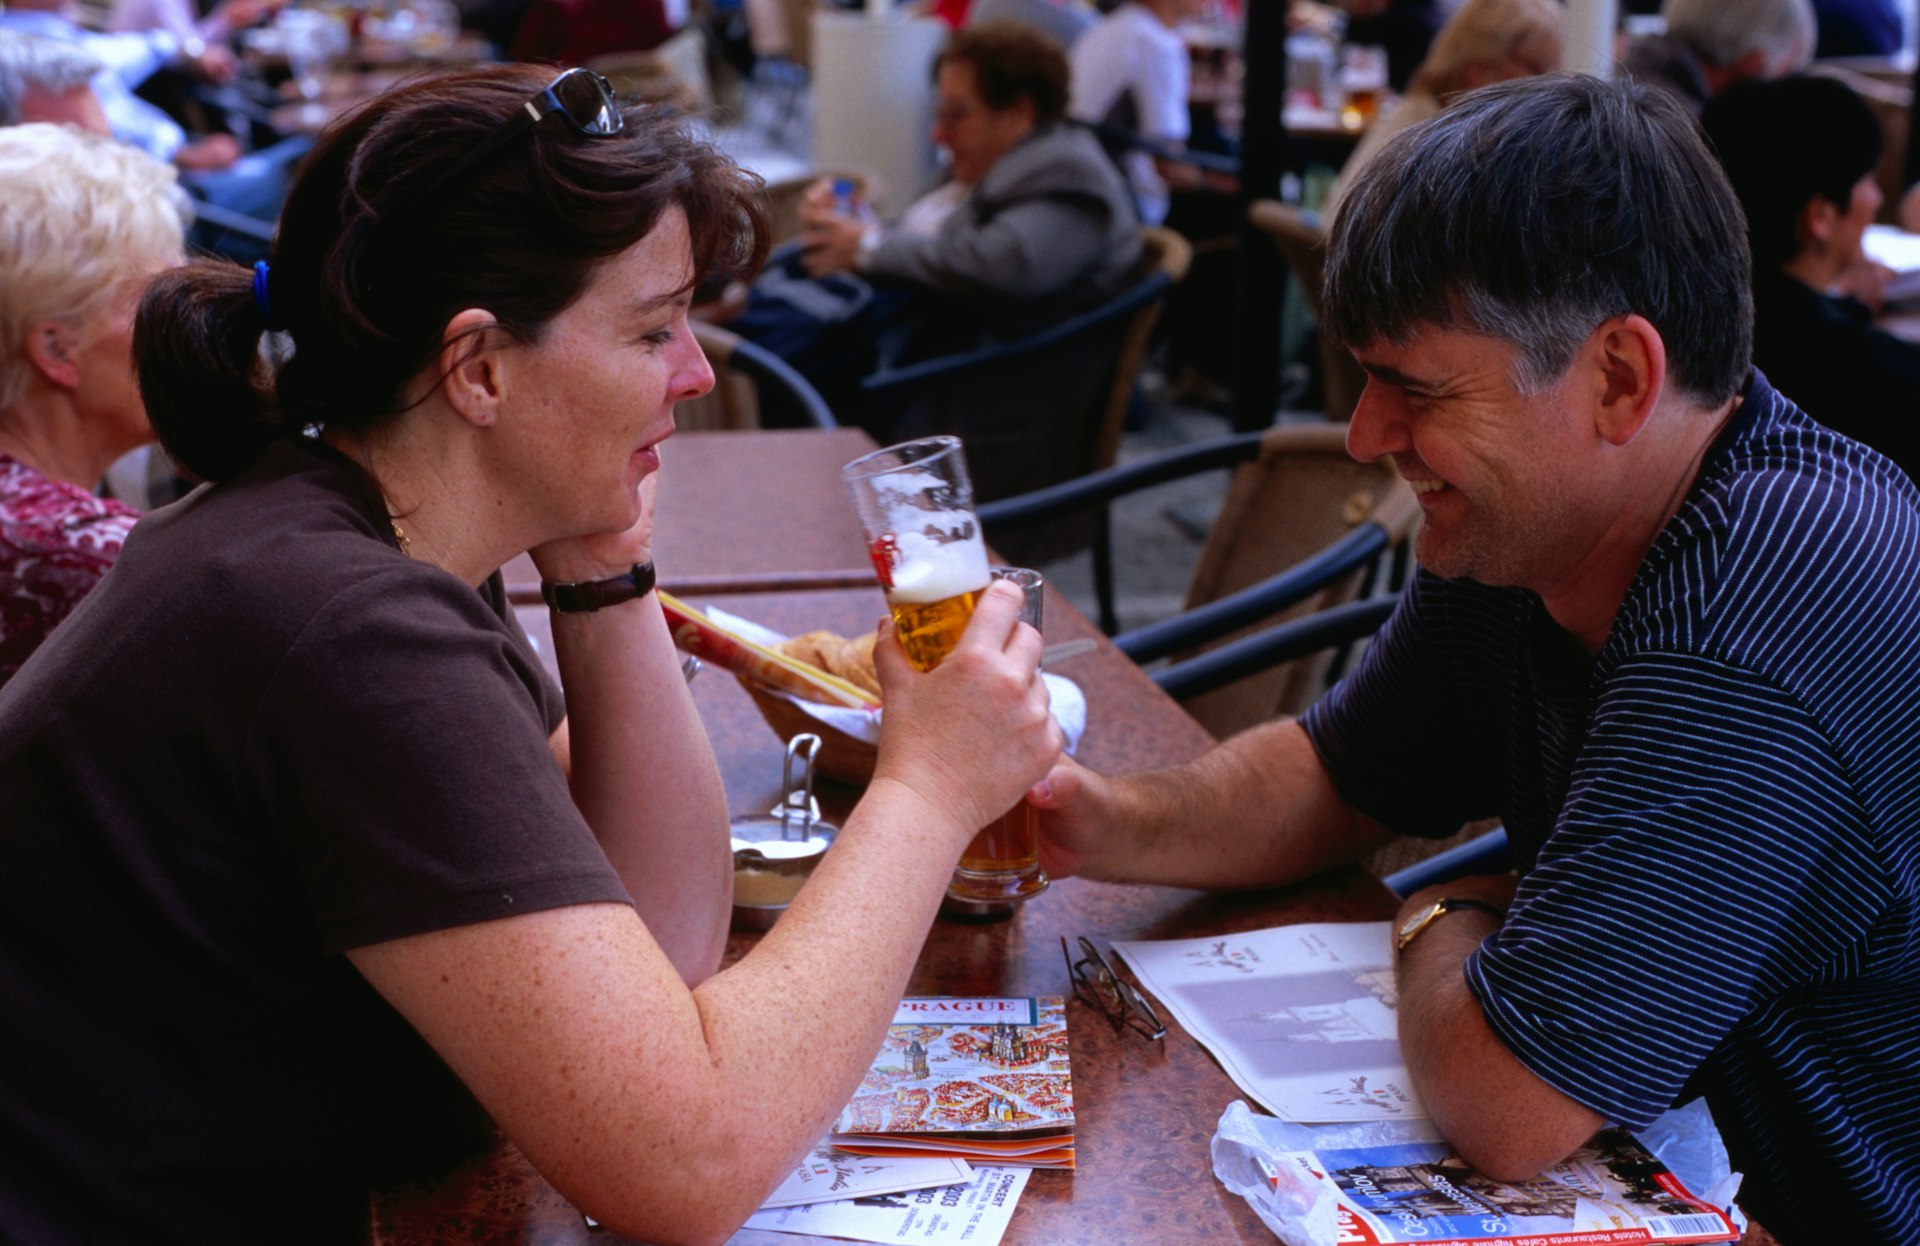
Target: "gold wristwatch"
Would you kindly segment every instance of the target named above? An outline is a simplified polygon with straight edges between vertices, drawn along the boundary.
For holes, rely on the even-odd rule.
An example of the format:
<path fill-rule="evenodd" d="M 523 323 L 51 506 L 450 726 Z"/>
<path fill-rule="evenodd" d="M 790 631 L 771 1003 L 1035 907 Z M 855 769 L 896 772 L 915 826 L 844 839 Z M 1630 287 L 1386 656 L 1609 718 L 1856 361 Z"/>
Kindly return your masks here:
<path fill-rule="evenodd" d="M 1504 922 L 1506 914 L 1494 905 L 1477 900 L 1462 898 L 1444 898 L 1416 912 L 1403 923 L 1397 933 L 1395 946 L 1397 952 L 1404 952 L 1411 943 L 1440 917 L 1448 912 L 1463 909 L 1477 910 L 1491 915 L 1498 921 Z"/>

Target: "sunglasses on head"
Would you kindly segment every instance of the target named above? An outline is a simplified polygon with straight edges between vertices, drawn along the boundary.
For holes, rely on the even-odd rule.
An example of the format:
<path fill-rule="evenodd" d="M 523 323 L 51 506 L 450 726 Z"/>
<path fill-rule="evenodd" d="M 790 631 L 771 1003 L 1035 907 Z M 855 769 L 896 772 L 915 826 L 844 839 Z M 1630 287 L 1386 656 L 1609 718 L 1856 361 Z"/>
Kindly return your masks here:
<path fill-rule="evenodd" d="M 580 134 L 592 137 L 609 137 L 622 133 L 625 119 L 616 101 L 612 85 L 602 76 L 580 67 L 562 71 L 548 86 L 528 99 L 506 122 L 447 169 L 417 199 L 428 201 L 481 161 L 552 114 L 560 114 Z"/>

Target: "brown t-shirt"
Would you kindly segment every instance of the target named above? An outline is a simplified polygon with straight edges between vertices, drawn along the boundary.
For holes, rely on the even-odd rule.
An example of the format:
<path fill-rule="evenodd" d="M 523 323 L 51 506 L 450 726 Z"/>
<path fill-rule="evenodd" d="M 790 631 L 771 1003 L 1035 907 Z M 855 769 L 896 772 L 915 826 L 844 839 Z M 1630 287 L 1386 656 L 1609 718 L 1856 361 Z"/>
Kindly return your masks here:
<path fill-rule="evenodd" d="M 151 515 L 136 528 L 116 566 L 0 697 L 0 1119 L 0 1242 L 355 1242 L 370 1182 L 403 1169 L 437 1166 L 472 1144 L 484 1118 L 438 1059 L 339 954 L 355 946 L 569 904 L 628 900 L 546 747 L 562 713 L 557 694 L 496 591 L 491 598 L 396 549 L 377 492 L 352 463 L 316 444 L 279 444 L 245 475 Z"/>

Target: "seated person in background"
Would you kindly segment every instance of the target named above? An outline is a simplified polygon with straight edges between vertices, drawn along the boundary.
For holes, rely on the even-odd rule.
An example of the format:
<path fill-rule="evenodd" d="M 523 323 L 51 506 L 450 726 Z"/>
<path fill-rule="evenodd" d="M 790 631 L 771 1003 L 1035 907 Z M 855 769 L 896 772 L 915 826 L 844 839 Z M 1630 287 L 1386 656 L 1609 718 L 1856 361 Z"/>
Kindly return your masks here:
<path fill-rule="evenodd" d="M 1180 22 L 1198 13 L 1200 0 L 1127 0 L 1074 43 L 1071 50 L 1072 90 L 1067 112 L 1075 119 L 1145 138 L 1173 148 L 1183 147 L 1190 135 L 1189 93 L 1191 68 L 1187 48 L 1176 30 Z M 1158 160 L 1139 150 L 1120 153 L 1142 219 L 1150 225 L 1165 222 L 1170 206 L 1170 185 L 1192 172 L 1189 167 Z"/>
<path fill-rule="evenodd" d="M 99 61 L 72 43 L 0 29 L 0 127 L 36 122 L 69 125 L 103 136 L 110 135 L 110 127 L 91 83 L 104 69 Z"/>
<path fill-rule="evenodd" d="M 1092 135 L 1063 121 L 1067 92 L 1067 63 L 1057 44 L 1023 25 L 996 22 L 955 32 L 935 61 L 934 139 L 951 157 L 946 180 L 908 208 L 894 228 L 882 229 L 868 217 L 841 211 L 825 183 L 812 189 L 801 213 L 806 226 L 799 252 L 776 264 L 756 283 L 746 310 L 728 326 L 791 360 L 839 408 L 882 352 L 890 359 L 946 352 L 1030 333 L 1095 305 L 1123 289 L 1141 257 L 1139 231 L 1124 183 Z"/>
<path fill-rule="evenodd" d="M 240 146 L 231 136 L 219 134 L 191 142 L 178 124 L 163 111 L 134 94 L 135 89 L 158 69 L 178 62 L 190 67 L 196 63 L 194 53 L 207 57 L 206 47 L 187 44 L 171 32 L 156 29 L 105 34 L 84 29 L 67 15 L 65 0 L 12 0 L 0 14 L 0 29 L 66 42 L 100 61 L 106 69 L 93 82 L 114 136 L 184 170 L 220 170 L 232 165 L 240 154 Z M 208 75 L 218 72 L 210 63 Z"/>
<path fill-rule="evenodd" d="M 1631 79 L 1668 90 L 1697 113 L 1715 93 L 1739 81 L 1775 78 L 1802 70 L 1812 57 L 1817 33 L 1811 0 L 1668 0 L 1660 10 L 1666 24 L 1665 34 L 1632 36 L 1627 42 L 1620 69 Z"/>
<path fill-rule="evenodd" d="M 153 437 L 134 378 L 130 344 L 134 308 L 147 277 L 181 261 L 185 202 L 171 169 L 122 144 L 62 126 L 31 124 L 0 128 L 0 340 L 0 683 L 7 681 L 112 565 L 138 513 L 92 492 L 111 463 Z"/>
<path fill-rule="evenodd" d="M 627 51 L 651 51 L 673 36 L 687 20 L 687 3 L 670 3 L 666 0 L 532 0 L 525 10 L 508 45 L 508 54 L 516 60 L 580 65 L 599 55 Z"/>
<path fill-rule="evenodd" d="M 1557 0 L 1465 0 L 1443 27 L 1400 101 L 1367 131 L 1344 166 L 1320 214 L 1330 221 L 1346 188 L 1393 136 L 1436 114 L 1458 94 L 1490 83 L 1557 71 L 1561 62 L 1564 6 Z"/>
<path fill-rule="evenodd" d="M 221 207 L 264 221 L 277 215 L 290 168 L 312 145 L 305 136 L 288 138 L 258 151 L 248 153 L 231 134 L 214 134 L 194 139 L 166 112 L 136 95 L 134 90 L 164 66 L 176 65 L 204 76 L 217 76 L 220 51 L 184 42 L 166 29 L 113 33 L 87 31 L 65 15 L 63 0 L 12 0 L 0 15 L 0 30 L 63 42 L 99 61 L 105 68 L 91 83 L 112 136 L 182 170 L 182 184 L 195 195 Z"/>
<path fill-rule="evenodd" d="M 213 82 L 230 82 L 238 68 L 232 44 L 239 33 L 257 24 L 284 7 L 286 0 L 224 0 L 201 17 L 191 0 L 114 0 L 107 28 L 114 32 L 160 31 L 173 36 L 185 52 L 196 60 L 204 77 Z"/>
<path fill-rule="evenodd" d="M 1464 879 L 1410 895 L 1396 920 L 1399 1037 L 1417 1094 L 1465 1160 L 1495 1179 L 1524 1179 L 1560 1161 L 1607 1120 L 1641 1128 L 1674 1104 L 1704 1093 L 1744 1183 L 1742 1205 L 1789 1246 L 1906 1241 L 1920 1209 L 1920 1035 L 1912 1024 L 1920 960 L 1920 624 L 1920 491 L 1880 453 L 1817 424 L 1751 368 L 1748 254 L 1738 202 L 1686 110 L 1663 91 L 1553 74 L 1482 88 L 1388 144 L 1351 190 L 1329 238 L 1324 325 L 1370 375 L 1347 435 L 1356 458 L 1391 457 L 1423 506 L 1415 578 L 1356 668 L 1303 718 L 1251 729 L 1186 767 L 1108 778 L 1063 760 L 1037 790 L 1049 874 L 1229 889 L 1278 884 L 1356 859 L 1395 833 L 1441 837 L 1482 816 L 1504 818 L 1520 874 Z"/>
<path fill-rule="evenodd" d="M 1883 452 L 1920 479 L 1920 348 L 1874 327 L 1869 308 L 1832 290 L 1840 276 L 1863 261 L 1860 238 L 1884 201 L 1876 176 L 1882 141 L 1881 125 L 1863 101 L 1842 82 L 1820 77 L 1792 77 L 1737 85 L 1710 100 L 1701 120 L 1746 214 L 1752 258 L 1755 320 L 1754 361 L 1775 387 L 1818 420 Z"/>

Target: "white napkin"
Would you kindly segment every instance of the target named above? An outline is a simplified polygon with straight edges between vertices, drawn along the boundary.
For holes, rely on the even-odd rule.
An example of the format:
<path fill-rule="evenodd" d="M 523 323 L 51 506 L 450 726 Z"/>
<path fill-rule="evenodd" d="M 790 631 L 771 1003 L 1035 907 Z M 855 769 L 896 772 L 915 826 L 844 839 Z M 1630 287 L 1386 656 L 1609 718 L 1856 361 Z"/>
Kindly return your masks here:
<path fill-rule="evenodd" d="M 1066 739 L 1066 751 L 1070 754 L 1076 750 L 1086 726 L 1087 708 L 1085 695 L 1074 682 L 1059 675 L 1042 672 L 1049 693 L 1051 710 Z M 847 736 L 870 743 L 877 743 L 881 712 L 822 704 L 786 697 L 795 705 L 812 717 Z M 707 617 L 717 625 L 761 645 L 776 646 L 788 638 L 768 628 L 709 605 L 703 609 Z M 770 695 L 785 696 L 776 690 L 766 689 Z"/>

